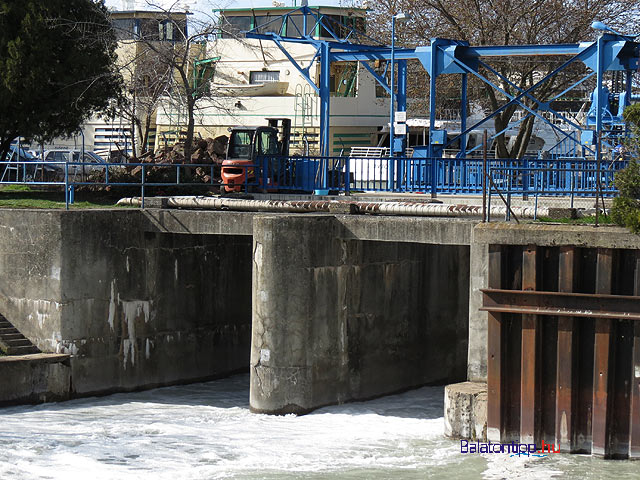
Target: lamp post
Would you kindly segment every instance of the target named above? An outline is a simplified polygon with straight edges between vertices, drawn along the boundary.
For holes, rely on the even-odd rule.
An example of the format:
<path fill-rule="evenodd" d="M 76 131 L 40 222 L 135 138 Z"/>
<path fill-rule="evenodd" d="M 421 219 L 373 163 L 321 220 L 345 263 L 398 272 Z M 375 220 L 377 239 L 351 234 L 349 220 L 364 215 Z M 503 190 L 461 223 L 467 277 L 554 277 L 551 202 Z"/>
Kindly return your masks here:
<path fill-rule="evenodd" d="M 393 148 L 395 132 L 394 131 L 394 121 L 395 87 L 394 85 L 395 81 L 394 77 L 395 67 L 395 21 L 405 22 L 410 19 L 410 16 L 402 12 L 392 16 L 391 48 L 391 63 L 390 86 L 391 91 L 390 96 L 390 128 L 389 132 L 390 140 L 389 138 L 390 146 L 390 156 L 393 156 Z"/>

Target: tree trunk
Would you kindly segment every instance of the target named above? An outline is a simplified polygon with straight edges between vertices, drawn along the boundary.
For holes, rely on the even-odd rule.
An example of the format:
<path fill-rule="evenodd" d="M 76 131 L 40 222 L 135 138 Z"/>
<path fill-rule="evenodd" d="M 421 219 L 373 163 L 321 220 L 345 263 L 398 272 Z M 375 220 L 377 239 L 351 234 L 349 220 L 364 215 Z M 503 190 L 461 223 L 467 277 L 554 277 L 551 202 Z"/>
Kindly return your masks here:
<path fill-rule="evenodd" d="M 526 155 L 527 149 L 529 143 L 532 135 L 532 131 L 535 123 L 535 116 L 531 116 L 524 120 L 525 124 L 520 127 L 514 148 L 514 150 L 516 153 L 516 158 L 521 159 Z"/>
<path fill-rule="evenodd" d="M 130 125 L 131 141 L 131 146 L 132 158 L 137 160 L 136 143 L 135 139 L 136 135 L 136 125 L 138 122 L 137 118 L 133 117 L 132 116 L 131 127 Z"/>
<path fill-rule="evenodd" d="M 144 130 L 142 130 L 142 125 L 141 121 L 139 124 L 141 143 L 141 149 L 142 153 L 145 153 L 149 150 L 147 149 L 149 138 L 149 133 L 151 121 L 151 115 L 147 114 L 145 117 L 145 121 Z"/>
<path fill-rule="evenodd" d="M 193 140 L 194 136 L 195 122 L 194 118 L 195 102 L 190 95 L 187 102 L 187 110 L 188 120 L 187 131 L 184 149 L 185 163 L 191 163 L 191 159 Z"/>

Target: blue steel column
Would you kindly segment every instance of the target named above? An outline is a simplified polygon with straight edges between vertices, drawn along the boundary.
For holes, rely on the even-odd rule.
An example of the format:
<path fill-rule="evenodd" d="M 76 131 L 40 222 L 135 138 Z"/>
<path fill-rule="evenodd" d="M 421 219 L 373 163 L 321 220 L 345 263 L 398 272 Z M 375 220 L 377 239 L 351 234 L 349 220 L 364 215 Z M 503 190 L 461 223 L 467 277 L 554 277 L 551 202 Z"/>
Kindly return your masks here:
<path fill-rule="evenodd" d="M 461 80 L 461 103 L 460 107 L 461 125 L 461 129 L 462 135 L 460 139 L 460 151 L 457 157 L 461 159 L 461 164 L 462 176 L 464 184 L 465 185 L 471 186 L 471 182 L 469 178 L 469 171 L 467 162 L 465 161 L 466 155 L 467 135 L 466 131 L 467 117 L 467 96 L 468 78 L 466 73 L 463 73 Z"/>
<path fill-rule="evenodd" d="M 435 158 L 434 149 L 431 140 L 436 118 L 436 91 L 437 69 L 437 65 L 438 47 L 436 42 L 432 42 L 431 47 L 431 55 L 430 88 L 430 121 L 429 126 L 430 132 L 429 147 L 428 151 L 431 164 L 431 194 L 433 198 L 437 195 L 437 163 Z"/>
<path fill-rule="evenodd" d="M 398 77 L 397 106 L 397 110 L 406 112 L 407 92 L 407 60 L 398 60 Z M 398 164 L 398 173 L 396 183 L 397 188 L 401 188 L 405 172 L 406 165 L 405 160 L 400 160 Z M 403 154 L 406 147 L 406 136 L 402 142 L 402 146 Z M 404 154 L 403 158 L 407 156 Z"/>
<path fill-rule="evenodd" d="M 625 71 L 626 77 L 626 83 L 625 87 L 627 103 L 628 101 L 630 105 L 631 104 L 632 98 L 632 82 L 634 71 L 635 70 L 627 70 Z M 625 128 L 625 134 L 628 133 L 629 129 L 628 122 L 624 122 Z"/>
<path fill-rule="evenodd" d="M 467 99 L 468 77 L 467 73 L 462 74 L 461 91 L 461 104 L 460 108 L 461 116 L 461 131 L 466 133 L 467 117 Z M 460 139 L 460 148 L 461 158 L 466 158 L 467 134 L 463 133 Z"/>
<path fill-rule="evenodd" d="M 395 133 L 394 128 L 395 84 L 394 80 L 395 64 L 395 16 L 392 16 L 391 48 L 391 61 L 390 84 L 390 110 L 389 145 L 389 155 L 387 177 L 387 185 L 389 189 L 393 190 L 395 185 L 395 166 L 393 158 L 394 156 L 394 141 Z"/>
<path fill-rule="evenodd" d="M 329 157 L 330 141 L 330 66 L 331 62 L 330 57 L 330 49 L 327 42 L 321 42 L 321 49 L 320 101 L 320 115 L 321 157 Z M 322 188 L 327 189 L 328 171 L 328 159 L 323 161 L 323 171 Z"/>
<path fill-rule="evenodd" d="M 596 150 L 596 161 L 599 161 L 601 152 L 600 145 L 600 136 L 602 129 L 602 95 L 603 69 L 604 45 L 604 40 L 603 36 L 600 36 L 597 41 L 597 61 L 596 72 L 597 82 L 594 99 L 596 106 L 596 135 L 598 143 Z"/>
<path fill-rule="evenodd" d="M 308 13 L 306 6 L 303 6 L 302 10 L 303 28 L 302 37 L 306 37 L 308 33 L 307 17 Z"/>

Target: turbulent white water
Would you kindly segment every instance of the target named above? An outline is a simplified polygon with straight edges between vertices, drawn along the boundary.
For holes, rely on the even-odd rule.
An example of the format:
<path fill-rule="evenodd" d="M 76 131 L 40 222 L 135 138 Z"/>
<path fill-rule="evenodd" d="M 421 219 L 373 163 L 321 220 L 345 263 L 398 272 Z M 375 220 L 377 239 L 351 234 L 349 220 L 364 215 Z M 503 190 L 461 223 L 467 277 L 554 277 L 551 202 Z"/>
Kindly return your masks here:
<path fill-rule="evenodd" d="M 297 478 L 521 478 L 639 478 L 640 466 L 637 462 L 607 462 L 583 456 L 556 455 L 545 458 L 514 458 L 504 454 L 482 455 L 460 454 L 460 443 L 443 438 L 442 387 L 429 387 L 372 401 L 324 408 L 309 415 L 280 417 L 251 414 L 248 409 L 248 376 L 243 375 L 213 382 L 30 407 L 19 407 L 0 410 L 0 480 L 49 479 L 81 480 L 134 479 Z"/>

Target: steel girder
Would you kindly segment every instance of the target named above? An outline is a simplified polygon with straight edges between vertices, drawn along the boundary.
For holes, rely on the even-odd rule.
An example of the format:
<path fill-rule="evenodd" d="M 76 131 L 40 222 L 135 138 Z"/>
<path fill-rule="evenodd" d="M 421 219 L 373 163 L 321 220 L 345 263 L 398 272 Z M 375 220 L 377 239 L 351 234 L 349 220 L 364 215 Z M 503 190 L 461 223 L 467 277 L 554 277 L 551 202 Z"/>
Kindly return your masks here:
<path fill-rule="evenodd" d="M 574 127 L 579 127 L 551 108 L 549 104 L 595 75 L 597 79 L 597 87 L 592 101 L 596 104 L 596 134 L 599 138 L 603 130 L 602 112 L 604 103 L 603 74 L 608 71 L 625 71 L 627 76 L 626 81 L 627 98 L 631 98 L 631 78 L 639 66 L 640 44 L 632 37 L 606 32 L 595 41 L 575 44 L 481 46 L 471 46 L 465 41 L 438 38 L 432 39 L 429 45 L 412 48 L 395 48 L 394 55 L 396 61 L 404 62 L 398 72 L 398 109 L 403 111 L 406 104 L 406 60 L 415 59 L 421 63 L 430 77 L 430 124 L 435 125 L 436 96 L 435 92 L 437 77 L 444 74 L 462 74 L 461 109 L 461 134 L 449 141 L 448 145 L 461 138 L 461 154 L 465 153 L 466 135 L 511 105 L 516 104 L 527 112 L 527 116 L 534 115 L 570 140 L 579 143 L 579 139 L 561 129 L 543 117 L 538 111 L 548 111 Z M 247 38 L 273 41 L 288 59 L 320 96 L 321 155 L 329 155 L 330 92 L 329 81 L 330 64 L 335 61 L 360 62 L 386 91 L 390 94 L 393 87 L 366 62 L 377 60 L 389 61 L 392 55 L 390 46 L 357 44 L 350 41 L 356 36 L 354 28 L 343 38 L 337 35 L 327 18 L 304 5 L 245 33 Z M 522 90 L 481 60 L 487 58 L 534 57 L 537 56 L 570 56 L 568 60 L 529 88 Z M 507 97 L 509 101 L 488 115 L 481 121 L 469 127 L 466 119 L 467 77 L 470 73 Z M 536 99 L 532 92 L 577 61 L 587 66 L 591 71 L 551 100 Z M 308 66 L 302 66 L 286 49 L 286 43 L 308 44 L 316 47 L 316 53 Z M 479 72 L 481 66 L 516 90 L 517 95 L 510 95 Z M 303 29 L 295 28 L 295 32 L 282 33 L 289 15 L 303 15 Z M 321 72 L 318 84 L 310 77 L 309 69 L 318 58 L 321 65 Z M 313 33 L 320 24 L 329 35 L 324 39 L 314 38 Z M 279 32 L 263 32 L 266 25 L 282 23 Z M 524 97 L 538 103 L 535 109 L 528 107 L 524 102 Z M 601 149 L 597 146 L 595 154 L 599 158 Z M 314 28 L 308 29 L 309 22 L 313 22 Z M 430 146 L 430 157 L 435 154 Z"/>

